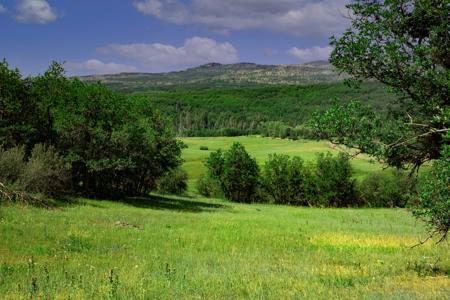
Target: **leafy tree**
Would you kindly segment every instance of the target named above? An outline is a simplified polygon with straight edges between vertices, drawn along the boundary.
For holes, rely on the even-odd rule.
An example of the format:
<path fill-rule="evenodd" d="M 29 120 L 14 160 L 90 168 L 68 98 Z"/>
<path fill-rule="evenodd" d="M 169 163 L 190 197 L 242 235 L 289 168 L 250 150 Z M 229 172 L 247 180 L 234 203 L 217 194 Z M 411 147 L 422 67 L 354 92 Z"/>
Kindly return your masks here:
<path fill-rule="evenodd" d="M 19 180 L 19 186 L 28 192 L 37 193 L 42 193 L 43 195 L 55 197 L 62 196 L 68 193 L 70 185 L 70 173 L 64 160 L 56 151 L 54 147 L 50 146 L 48 147 L 41 144 L 36 144 L 32 150 L 30 158 L 26 164 L 22 175 Z"/>
<path fill-rule="evenodd" d="M 348 155 L 344 153 L 339 153 L 337 157 L 333 157 L 331 153 L 320 153 L 317 157 L 316 164 L 313 176 L 309 196 L 308 194 L 309 202 L 314 205 L 337 207 L 348 207 L 358 205 L 357 195 L 355 186 L 356 182 L 352 177 L 353 173 Z"/>
<path fill-rule="evenodd" d="M 391 171 L 386 170 L 378 172 L 375 172 L 368 175 L 359 183 L 358 190 L 363 204 L 369 207 L 405 207 L 411 200 L 415 198 L 417 194 L 416 179 L 414 176 L 409 176 L 408 172 L 400 170 L 395 170 Z"/>
<path fill-rule="evenodd" d="M 23 146 L 16 146 L 6 150 L 0 147 L 0 181 L 4 184 L 12 184 L 20 178 L 23 173 L 25 166 L 25 151 Z"/>
<path fill-rule="evenodd" d="M 425 222 L 429 226 L 430 238 L 436 235 L 440 236 L 439 241 L 443 241 L 447 237 L 450 226 L 450 147 L 446 146 L 443 150 L 443 158 L 434 162 L 431 171 L 424 175 L 419 186 L 420 190 L 420 196 L 417 202 L 412 208 L 414 215 Z"/>
<path fill-rule="evenodd" d="M 255 160 L 249 156 L 242 144 L 238 143 L 234 143 L 229 150 L 223 152 L 220 149 L 211 153 L 205 164 L 208 169 L 208 177 L 198 182 L 198 186 L 202 194 L 209 195 L 217 192 L 213 191 L 217 181 L 225 197 L 233 201 L 242 202 L 250 202 L 257 189 L 259 182 L 259 168 Z"/>
<path fill-rule="evenodd" d="M 225 197 L 233 201 L 242 202 L 250 202 L 252 197 L 255 193 L 259 182 L 259 168 L 255 159 L 251 158 L 241 143 L 234 143 L 229 150 L 225 152 L 223 157 L 224 161 L 223 166 L 223 172 L 221 178 L 221 186 L 224 193 Z"/>
<path fill-rule="evenodd" d="M 293 157 L 292 159 L 287 155 L 282 155 L 275 154 L 270 155 L 263 168 L 262 184 L 264 188 L 276 203 L 283 204 L 307 205 L 306 192 L 307 188 L 306 183 L 309 176 L 309 172 L 305 167 L 302 159 L 298 157 Z"/>
<path fill-rule="evenodd" d="M 446 159 L 442 153 L 444 147 L 448 142 L 442 136 L 450 131 L 450 109 L 449 105 L 450 93 L 449 85 L 450 81 L 450 7 L 447 0 L 356 0 L 347 5 L 352 25 L 340 38 L 332 37 L 331 43 L 334 47 L 330 60 L 339 70 L 351 75 L 351 83 L 358 83 L 365 79 L 374 79 L 383 83 L 397 94 L 398 122 L 388 122 L 388 126 L 379 126 L 370 120 L 365 120 L 356 129 L 361 131 L 353 136 L 354 131 L 338 130 L 347 127 L 351 118 L 361 112 L 360 107 L 351 107 L 335 121 L 337 125 L 328 130 L 328 135 L 339 138 L 342 143 L 359 148 L 369 153 L 376 153 L 389 164 L 398 167 L 411 165 L 417 168 L 427 161 L 441 159 L 435 168 L 445 163 Z M 436 182 L 431 190 L 423 190 L 421 201 L 426 217 L 435 228 L 434 232 L 438 232 L 445 237 L 449 227 L 442 226 L 441 217 L 448 216 L 448 205 L 439 205 L 438 197 L 431 201 L 430 195 L 441 195 L 439 187 L 446 186 L 446 179 L 436 174 Z M 318 118 L 319 123 L 328 117 L 324 113 L 324 118 Z M 332 125 L 329 120 L 323 124 Z M 370 117 L 365 112 L 363 116 Z"/>
<path fill-rule="evenodd" d="M 37 129 L 36 141 L 46 143 L 50 145 L 56 145 L 56 133 L 54 124 L 55 114 L 58 109 L 68 104 L 71 98 L 70 95 L 70 90 L 71 81 L 65 77 L 65 71 L 61 64 L 53 61 L 43 75 L 35 76 L 37 77 L 31 79 L 30 96 L 36 106 L 37 113 L 33 116 L 32 124 Z"/>
<path fill-rule="evenodd" d="M 36 108 L 32 100 L 29 95 L 29 91 L 28 86 L 29 80 L 22 80 L 22 77 L 18 69 L 10 69 L 7 62 L 4 59 L 0 64 L 0 140 L 4 147 L 8 148 L 16 145 L 23 144 L 28 146 L 33 143 L 34 136 L 37 132 L 33 127 L 30 121 L 35 114 Z"/>
<path fill-rule="evenodd" d="M 69 163 L 75 190 L 85 195 L 116 197 L 123 195 L 133 195 L 144 194 L 156 188 L 156 180 L 181 164 L 181 151 L 183 144 L 176 139 L 169 119 L 154 110 L 146 97 L 128 97 L 112 92 L 100 84 L 87 84 L 75 79 L 66 78 L 62 66 L 54 62 L 44 74 L 33 78 L 22 79 L 18 70 L 9 70 L 7 63 L 0 63 L 0 134 L 4 148 L 10 148 L 16 145 L 26 145 L 26 159 L 34 146 L 39 143 L 50 146 Z"/>
<path fill-rule="evenodd" d="M 224 162 L 223 151 L 220 149 L 216 150 L 218 151 L 211 152 L 209 156 L 205 162 L 205 164 L 208 169 L 208 176 L 211 178 L 219 180 L 222 177 L 224 169 Z"/>
<path fill-rule="evenodd" d="M 203 174 L 198 177 L 198 178 L 196 182 L 196 188 L 198 193 L 203 196 L 208 197 L 216 197 L 218 198 L 223 197 L 223 193 L 221 190 L 220 183 L 218 179 L 212 178 L 207 175 Z"/>
<path fill-rule="evenodd" d="M 450 78 L 450 49 L 449 45 L 450 31 L 449 6 L 443 0 L 418 0 L 414 1 L 398 0 L 363 0 L 353 2 L 347 6 L 351 12 L 352 26 L 339 38 L 333 37 L 331 43 L 334 47 L 330 60 L 338 69 L 351 75 L 354 83 L 366 79 L 376 79 L 391 88 L 398 96 L 398 106 L 402 114 L 402 124 L 394 124 L 387 130 L 398 134 L 385 136 L 380 140 L 378 134 L 367 128 L 360 129 L 371 141 L 360 145 L 365 152 L 371 147 L 383 146 L 383 155 L 386 162 L 395 166 L 410 164 L 417 167 L 430 160 L 439 158 L 443 144 L 442 133 L 449 131 L 450 124 L 449 109 L 450 90 L 448 86 Z M 335 131 L 334 136 L 346 136 L 346 132 Z M 358 145 L 351 136 L 348 140 L 352 146 Z"/>
<path fill-rule="evenodd" d="M 166 173 L 163 177 L 159 178 L 157 181 L 158 192 L 165 194 L 170 194 L 181 195 L 185 193 L 188 189 L 188 185 L 187 181 L 188 179 L 188 175 L 186 171 L 181 168 L 176 168 Z"/>
<path fill-rule="evenodd" d="M 63 106 L 59 108 L 55 117 L 55 127 L 59 138 L 58 143 L 59 147 L 67 150 L 66 158 L 71 162 L 74 183 L 82 192 L 99 196 L 112 196 L 144 194 L 156 188 L 156 180 L 167 172 L 181 165 L 181 155 L 182 143 L 175 139 L 174 133 L 170 128 L 170 121 L 151 109 L 145 98 L 137 97 L 126 100 L 124 96 L 112 92 L 100 84 L 88 85 L 75 79 L 71 85 L 71 100 Z"/>

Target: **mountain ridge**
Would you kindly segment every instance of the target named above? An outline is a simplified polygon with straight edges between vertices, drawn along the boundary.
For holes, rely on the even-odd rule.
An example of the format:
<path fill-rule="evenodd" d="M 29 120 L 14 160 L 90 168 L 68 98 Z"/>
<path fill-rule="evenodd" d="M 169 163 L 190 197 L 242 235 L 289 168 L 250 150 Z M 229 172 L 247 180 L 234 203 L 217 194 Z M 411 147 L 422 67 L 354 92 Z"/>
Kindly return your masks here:
<path fill-rule="evenodd" d="M 212 62 L 195 67 L 182 70 L 163 73 L 150 73 L 140 72 L 97 75 L 79 76 L 80 79 L 87 82 L 95 82 L 99 81 L 115 90 L 127 93 L 139 92 L 153 90 L 167 90 L 181 88 L 206 88 L 229 87 L 239 87 L 265 85 L 303 85 L 328 82 L 335 82 L 340 81 L 347 76 L 339 74 L 327 61 L 313 61 L 303 64 L 279 65 L 263 65 L 254 63 L 244 62 L 232 64 L 221 64 L 216 62 Z"/>

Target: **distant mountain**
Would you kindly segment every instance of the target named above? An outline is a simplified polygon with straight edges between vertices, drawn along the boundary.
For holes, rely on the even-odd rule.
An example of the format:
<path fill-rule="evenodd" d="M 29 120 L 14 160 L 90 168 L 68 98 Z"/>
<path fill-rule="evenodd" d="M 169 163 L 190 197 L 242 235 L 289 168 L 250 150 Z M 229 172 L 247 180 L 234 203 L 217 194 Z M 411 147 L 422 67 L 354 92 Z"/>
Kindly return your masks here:
<path fill-rule="evenodd" d="M 166 73 L 125 73 L 110 75 L 96 75 L 79 77 L 84 81 L 91 82 L 100 81 L 113 89 L 128 93 L 155 90 L 168 90 L 182 88 L 205 88 L 236 87 L 266 85 L 301 85 L 328 82 L 334 82 L 342 80 L 344 76 L 338 74 L 330 64 L 326 61 L 317 61 L 309 63 L 296 65 L 260 65 L 252 63 L 242 63 L 230 64 L 210 63 L 186 70 Z"/>

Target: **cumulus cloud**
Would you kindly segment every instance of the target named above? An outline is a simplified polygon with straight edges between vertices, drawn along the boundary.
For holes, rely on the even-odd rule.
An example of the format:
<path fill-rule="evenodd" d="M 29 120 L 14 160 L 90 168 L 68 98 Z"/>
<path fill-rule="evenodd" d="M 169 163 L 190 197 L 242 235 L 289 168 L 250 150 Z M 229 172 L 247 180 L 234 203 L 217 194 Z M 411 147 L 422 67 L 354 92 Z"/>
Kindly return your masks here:
<path fill-rule="evenodd" d="M 191 0 L 187 1 L 175 0 L 138 0 L 134 2 L 135 8 L 141 13 L 161 19 L 165 21 L 177 24 L 196 24 L 205 26 L 212 30 L 219 32 L 259 29 L 287 33 L 299 36 L 326 36 L 341 32 L 348 26 L 348 20 L 342 16 L 346 10 L 345 5 L 350 0 L 229 0 Z"/>
<path fill-rule="evenodd" d="M 1 4 L 0 5 L 0 14 L 6 12 L 6 8 Z"/>
<path fill-rule="evenodd" d="M 16 19 L 21 22 L 30 23 L 36 23 L 43 24 L 54 21 L 58 18 L 58 15 L 54 8 L 52 8 L 48 1 L 44 0 L 21 0 L 17 6 L 17 12 Z"/>
<path fill-rule="evenodd" d="M 329 57 L 332 50 L 332 47 L 329 46 L 321 47 L 316 46 L 311 48 L 300 49 L 296 47 L 294 47 L 288 50 L 288 54 L 296 58 L 302 63 L 319 60 L 327 60 Z"/>
<path fill-rule="evenodd" d="M 184 67 L 197 65 L 211 62 L 228 63 L 232 63 L 237 62 L 238 58 L 237 51 L 231 43 L 219 43 L 211 39 L 199 37 L 193 37 L 185 41 L 183 46 L 179 47 L 171 45 L 156 43 L 148 44 L 144 43 L 132 44 L 113 44 L 100 48 L 99 51 L 104 54 L 115 54 L 135 61 L 143 65 L 148 69 L 153 71 L 158 70 L 165 70 L 176 67 Z"/>
<path fill-rule="evenodd" d="M 69 71 L 76 72 L 80 72 L 84 74 L 112 74 L 126 72 L 136 72 L 137 68 L 133 66 L 121 64 L 113 63 L 105 63 L 99 60 L 95 59 L 91 59 L 84 62 L 69 62 L 64 65 Z"/>

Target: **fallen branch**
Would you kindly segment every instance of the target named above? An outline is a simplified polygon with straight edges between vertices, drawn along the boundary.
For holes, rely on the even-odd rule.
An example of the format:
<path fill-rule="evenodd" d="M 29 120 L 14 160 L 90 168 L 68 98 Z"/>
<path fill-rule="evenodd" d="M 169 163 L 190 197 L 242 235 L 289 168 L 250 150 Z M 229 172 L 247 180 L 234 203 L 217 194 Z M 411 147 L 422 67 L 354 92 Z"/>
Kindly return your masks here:
<path fill-rule="evenodd" d="M 22 203 L 28 205 L 38 206 L 39 207 L 50 208 L 50 207 L 46 201 L 37 198 L 33 196 L 26 192 L 20 191 L 15 191 L 8 188 L 1 182 L 0 183 L 0 202 L 5 201 L 5 202 L 18 203 Z"/>

